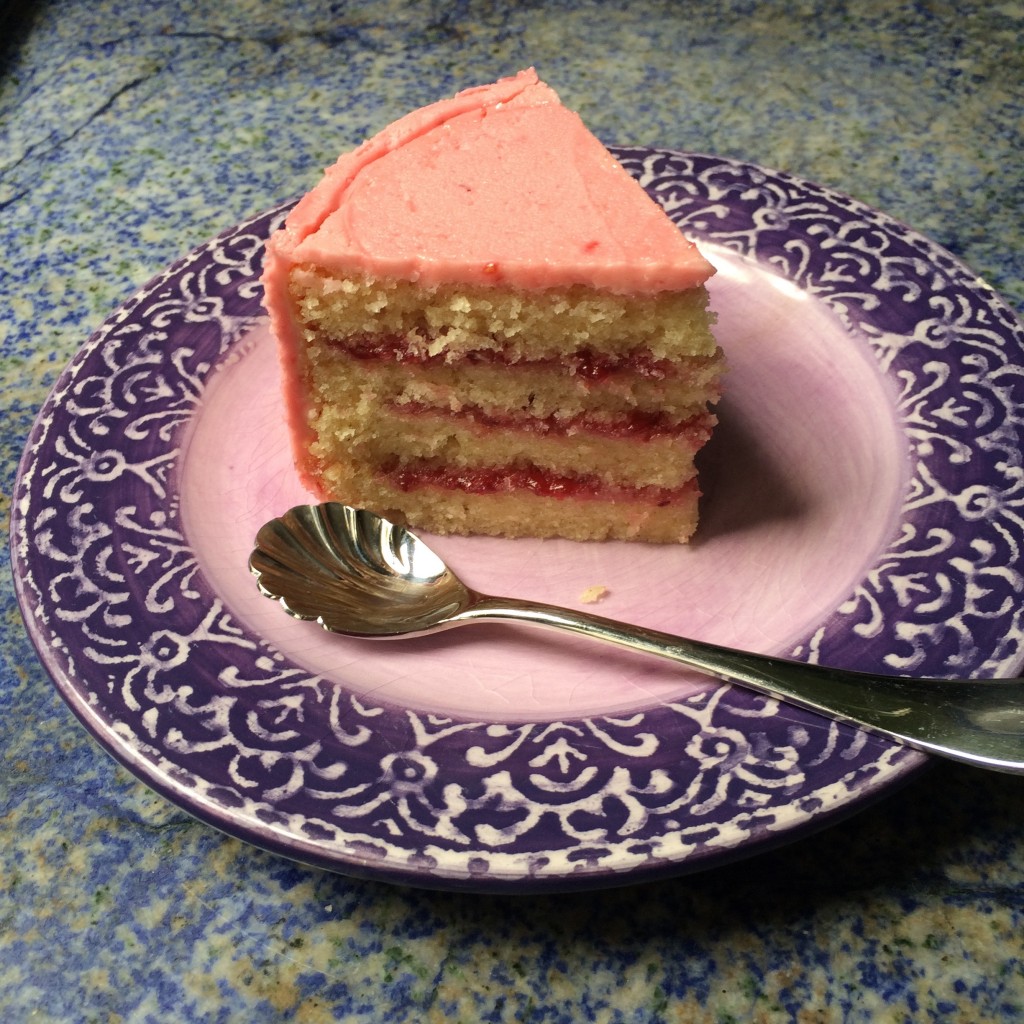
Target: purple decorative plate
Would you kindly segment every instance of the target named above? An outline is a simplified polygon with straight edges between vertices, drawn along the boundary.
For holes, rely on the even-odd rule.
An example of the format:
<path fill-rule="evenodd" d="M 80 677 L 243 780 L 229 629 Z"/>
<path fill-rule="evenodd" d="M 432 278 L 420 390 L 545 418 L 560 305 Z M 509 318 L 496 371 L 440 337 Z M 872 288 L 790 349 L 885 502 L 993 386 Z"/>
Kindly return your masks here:
<path fill-rule="evenodd" d="M 234 228 L 169 268 L 108 319 L 64 371 L 32 430 L 16 487 L 11 535 L 19 598 L 32 639 L 64 699 L 104 747 L 155 790 L 216 827 L 289 857 L 342 872 L 429 886 L 504 891 L 597 887 L 703 868 L 777 844 L 845 815 L 910 777 L 926 760 L 917 753 L 737 688 L 714 685 L 660 662 L 529 629 L 482 627 L 432 638 L 378 644 L 348 640 L 291 619 L 257 592 L 245 561 L 262 522 L 308 499 L 293 474 L 279 406 L 276 355 L 261 311 L 258 279 L 264 241 L 287 212 L 283 206 Z M 1024 416 L 1024 330 L 1006 305 L 948 253 L 886 216 L 822 187 L 752 165 L 661 150 L 620 149 L 616 154 L 719 268 L 710 288 L 730 369 L 719 430 L 704 456 L 702 525 L 695 543 L 682 547 L 462 538 L 429 538 L 472 587 L 572 605 L 595 584 L 609 587 L 601 614 L 731 645 L 864 670 L 938 676 L 1013 675 L 1022 661 L 1024 487 L 1019 430 Z"/>

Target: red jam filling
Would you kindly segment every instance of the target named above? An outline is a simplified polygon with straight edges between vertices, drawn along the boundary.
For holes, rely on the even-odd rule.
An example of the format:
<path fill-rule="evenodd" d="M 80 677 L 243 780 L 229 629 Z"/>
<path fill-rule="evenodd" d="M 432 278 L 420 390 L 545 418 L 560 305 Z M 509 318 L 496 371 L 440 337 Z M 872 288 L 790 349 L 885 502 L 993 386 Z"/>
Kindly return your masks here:
<path fill-rule="evenodd" d="M 672 489 L 649 486 L 634 488 L 609 486 L 595 476 L 585 475 L 578 476 L 553 473 L 532 465 L 475 468 L 461 470 L 423 460 L 415 463 L 385 467 L 383 473 L 399 490 L 407 492 L 426 487 L 456 490 L 472 494 L 527 493 L 542 497 L 569 499 L 599 498 L 605 500 L 621 500 L 662 507 L 696 487 L 695 481 L 689 481 L 681 487 Z"/>
<path fill-rule="evenodd" d="M 363 361 L 380 361 L 423 366 L 450 365 L 464 363 L 475 365 L 503 365 L 533 368 L 559 368 L 573 375 L 597 381 L 617 373 L 627 372 L 646 379 L 661 380 L 677 375 L 677 366 L 672 360 L 656 359 L 644 350 L 636 349 L 620 356 L 585 349 L 564 357 L 535 360 L 512 361 L 502 350 L 479 350 L 456 356 L 442 351 L 434 355 L 410 349 L 404 336 L 363 333 L 349 336 L 344 342 L 331 343 L 336 347 L 342 348 L 354 358 Z"/>

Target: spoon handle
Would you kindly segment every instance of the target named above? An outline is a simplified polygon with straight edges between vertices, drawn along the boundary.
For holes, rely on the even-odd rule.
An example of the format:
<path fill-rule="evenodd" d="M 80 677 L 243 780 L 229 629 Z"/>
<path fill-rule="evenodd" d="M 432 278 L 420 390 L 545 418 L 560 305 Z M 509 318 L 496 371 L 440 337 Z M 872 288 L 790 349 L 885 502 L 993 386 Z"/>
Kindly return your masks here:
<path fill-rule="evenodd" d="M 918 679 L 841 670 L 737 650 L 630 625 L 595 615 L 523 600 L 474 595 L 470 605 L 454 617 L 453 623 L 494 619 L 519 622 L 563 630 L 637 651 L 670 659 L 706 674 L 864 728 L 932 754 L 998 771 L 1024 774 L 1024 679 L 967 680 Z"/>

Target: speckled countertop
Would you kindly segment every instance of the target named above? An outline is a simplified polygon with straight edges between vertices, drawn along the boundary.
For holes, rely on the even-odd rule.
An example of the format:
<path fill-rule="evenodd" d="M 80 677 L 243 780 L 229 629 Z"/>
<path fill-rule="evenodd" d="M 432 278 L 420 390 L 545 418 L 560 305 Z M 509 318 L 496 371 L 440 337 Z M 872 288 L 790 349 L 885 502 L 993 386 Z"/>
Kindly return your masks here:
<path fill-rule="evenodd" d="M 6 4 L 0 29 L 0 354 L 2 501 L 6 507 L 31 421 L 63 366 L 110 311 L 166 264 L 219 231 L 308 187 L 337 152 L 414 106 L 534 63 L 604 141 L 666 146 L 734 157 L 793 172 L 873 203 L 952 250 L 1019 310 L 1024 304 L 1024 5 L 888 2 L 589 2 L 260 3 L 237 0 L 195 4 L 102 1 Z M 152 793 L 100 750 L 61 702 L 37 659 L 20 619 L 5 553 L 0 574 L 3 609 L 0 685 L 0 1017 L 6 1021 L 242 1021 L 661 1022 L 1024 1021 L 1024 791 L 1021 781 L 944 764 L 828 831 L 750 860 L 689 877 L 582 895 L 480 896 L 405 889 L 302 867 L 221 834 Z"/>

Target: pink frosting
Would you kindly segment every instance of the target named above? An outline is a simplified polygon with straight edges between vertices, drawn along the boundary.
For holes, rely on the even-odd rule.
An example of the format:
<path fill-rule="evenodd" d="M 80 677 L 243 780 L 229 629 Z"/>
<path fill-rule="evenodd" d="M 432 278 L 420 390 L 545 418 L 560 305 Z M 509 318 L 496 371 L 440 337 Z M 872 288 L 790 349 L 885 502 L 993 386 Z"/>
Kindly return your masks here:
<path fill-rule="evenodd" d="M 336 162 L 298 205 L 269 244 L 267 273 L 271 279 L 296 263 L 311 263 L 340 274 L 364 273 L 429 283 L 505 284 L 532 289 L 578 283 L 628 293 L 690 288 L 705 281 L 714 270 L 587 128 L 530 69 L 494 84 L 472 89 L 408 114 Z"/>

